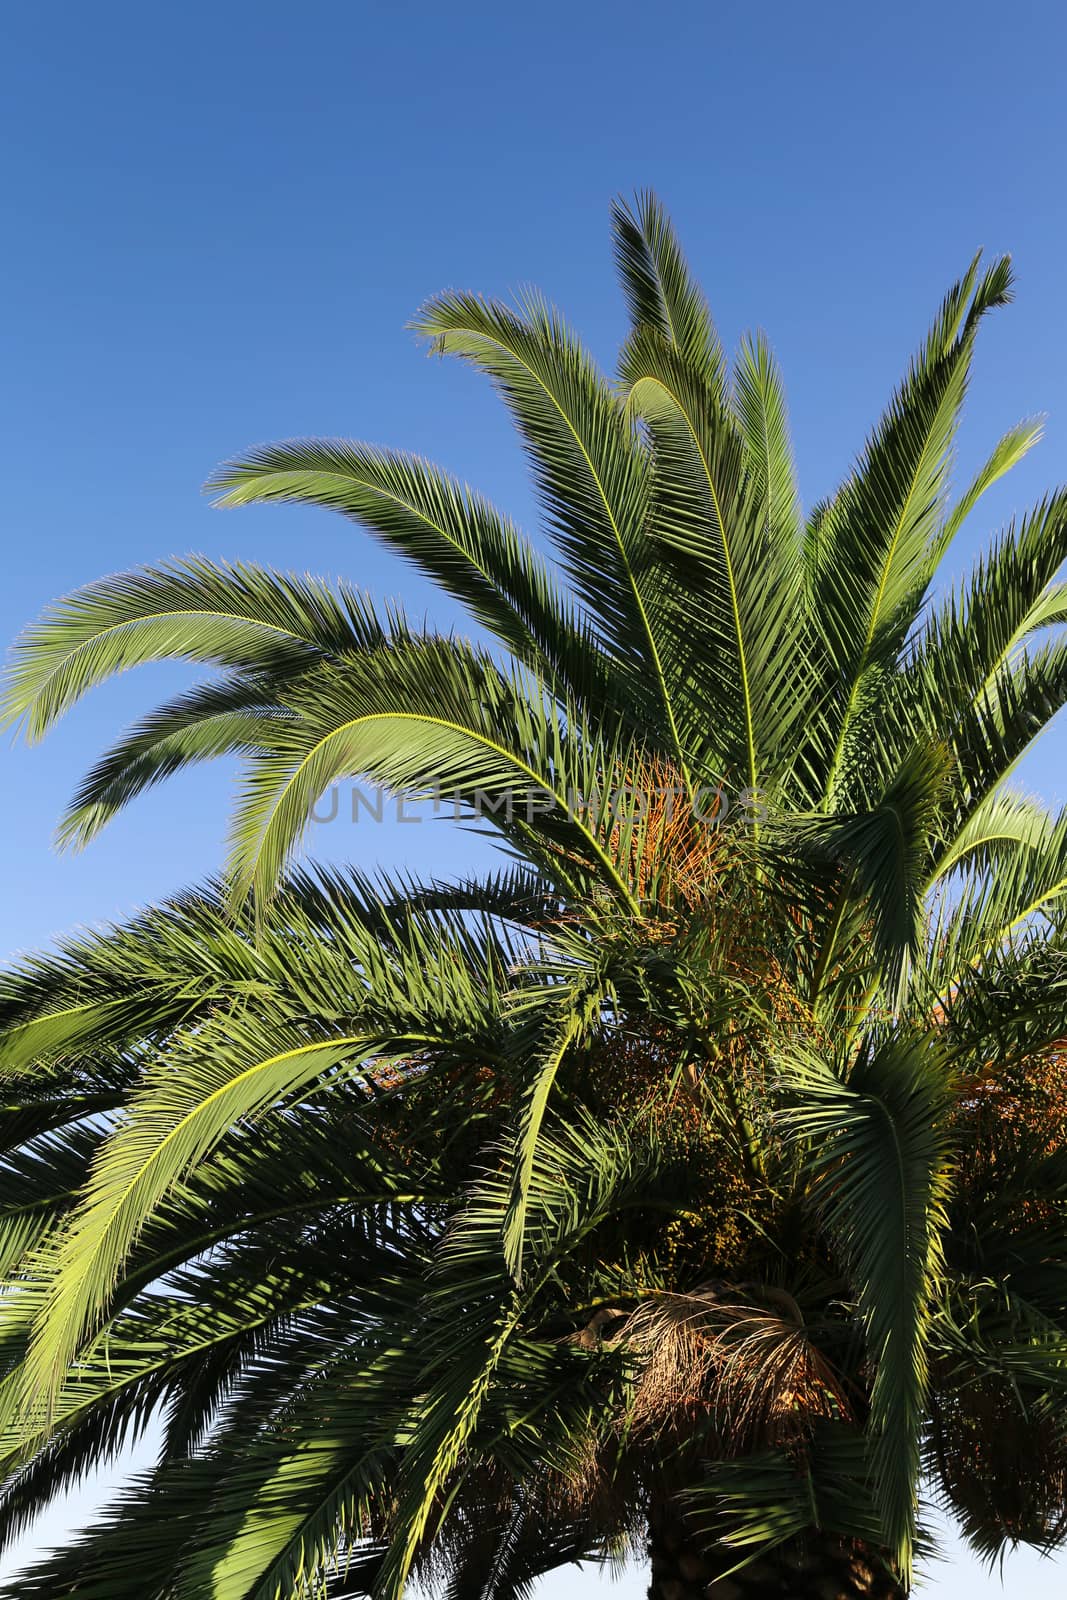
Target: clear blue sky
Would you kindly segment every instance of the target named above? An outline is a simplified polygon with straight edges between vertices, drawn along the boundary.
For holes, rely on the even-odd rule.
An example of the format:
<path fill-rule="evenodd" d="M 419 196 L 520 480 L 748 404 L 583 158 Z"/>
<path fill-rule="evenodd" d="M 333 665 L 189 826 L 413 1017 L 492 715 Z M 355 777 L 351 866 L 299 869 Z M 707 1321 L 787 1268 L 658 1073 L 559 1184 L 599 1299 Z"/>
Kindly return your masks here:
<path fill-rule="evenodd" d="M 343 521 L 293 510 L 211 511 L 198 487 L 218 460 L 257 441 L 299 433 L 343 433 L 417 449 L 458 471 L 532 525 L 535 515 L 521 461 L 495 403 L 473 374 L 424 358 L 403 326 L 423 297 L 448 285 L 501 292 L 533 281 L 561 305 L 606 362 L 623 325 L 610 267 L 606 214 L 611 194 L 651 184 L 669 204 L 729 341 L 757 322 L 769 330 L 788 379 L 803 493 L 810 504 L 841 475 L 948 284 L 978 245 L 1015 254 L 1019 302 L 992 322 L 980 348 L 960 471 L 1020 415 L 1048 412 L 1047 440 L 994 496 L 958 554 L 961 567 L 989 530 L 1067 475 L 1067 314 L 1064 294 L 1067 19 L 1055 4 L 726 5 L 714 1 L 475 3 L 189 0 L 182 6 L 54 3 L 4 7 L 0 110 L 4 214 L 0 434 L 6 455 L 0 632 L 7 639 L 52 596 L 108 571 L 193 550 L 344 575 L 448 624 L 454 614 Z M 230 772 L 191 775 L 143 801 L 82 857 L 56 858 L 49 834 L 77 774 L 119 726 L 186 674 L 149 668 L 95 695 L 39 750 L 3 749 L 0 953 L 41 943 L 74 922 L 105 919 L 196 879 L 218 864 Z M 444 826 L 361 828 L 328 837 L 330 852 L 444 870 L 470 860 L 475 844 Z M 1027 766 L 1027 782 L 1056 801 L 1067 798 L 1062 724 Z M 946 1597 L 985 1593 L 984 1582 L 956 1559 L 927 1590 Z M 1056 1573 L 1018 1558 L 1007 1587 L 1051 1597 Z"/>

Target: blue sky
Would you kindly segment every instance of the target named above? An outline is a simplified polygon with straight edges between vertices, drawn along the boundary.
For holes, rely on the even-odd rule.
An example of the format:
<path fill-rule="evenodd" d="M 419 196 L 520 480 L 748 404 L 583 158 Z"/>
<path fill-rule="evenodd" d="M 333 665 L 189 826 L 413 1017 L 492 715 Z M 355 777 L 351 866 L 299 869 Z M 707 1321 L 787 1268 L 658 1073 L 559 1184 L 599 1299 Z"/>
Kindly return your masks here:
<path fill-rule="evenodd" d="M 1046 442 L 991 496 L 953 559 L 961 570 L 991 530 L 1067 475 L 1063 50 L 1067 24 L 1057 4 L 897 4 L 869 11 L 854 4 L 585 3 L 459 4 L 189 0 L 182 6 L 54 3 L 5 8 L 0 93 L 4 215 L 0 430 L 6 453 L 0 632 L 7 640 L 53 596 L 111 570 L 191 551 L 344 575 L 448 626 L 456 615 L 347 523 L 291 509 L 213 512 L 198 488 L 217 461 L 256 442 L 303 433 L 348 434 L 416 449 L 443 462 L 536 527 L 524 466 L 497 405 L 472 373 L 425 358 L 404 325 L 423 297 L 449 286 L 504 292 L 535 282 L 557 301 L 606 363 L 619 340 L 623 311 L 611 275 L 606 213 L 612 194 L 651 184 L 669 204 L 729 343 L 747 326 L 766 326 L 788 379 L 803 494 L 810 504 L 842 474 L 948 284 L 979 245 L 1015 255 L 1019 301 L 991 321 L 980 348 L 960 464 L 961 477 L 1002 430 L 1025 414 L 1048 413 Z M 109 918 L 203 876 L 219 864 L 230 771 L 187 776 L 143 801 L 80 858 L 54 855 L 50 832 L 80 770 L 123 723 L 188 674 L 148 668 L 97 693 L 40 749 L 2 748 L 0 954 L 44 942 L 71 924 Z M 469 862 L 479 845 L 442 823 L 400 829 L 363 824 L 320 833 L 329 853 L 446 871 Z M 1067 800 L 1062 723 L 1026 766 L 1026 782 L 1053 800 Z M 939 1597 L 982 1594 L 984 1581 L 956 1560 L 928 1586 Z M 1053 1593 L 1054 1571 L 1017 1560 L 1007 1579 L 1033 1597 Z"/>

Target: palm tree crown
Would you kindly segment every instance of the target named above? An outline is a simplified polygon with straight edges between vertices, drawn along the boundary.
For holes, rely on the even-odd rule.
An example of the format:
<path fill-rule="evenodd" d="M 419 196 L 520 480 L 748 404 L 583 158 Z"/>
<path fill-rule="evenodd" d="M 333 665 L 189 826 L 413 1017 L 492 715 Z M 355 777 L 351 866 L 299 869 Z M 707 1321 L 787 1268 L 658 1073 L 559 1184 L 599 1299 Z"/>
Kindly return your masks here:
<path fill-rule="evenodd" d="M 421 311 L 419 332 L 489 374 L 521 433 L 544 507 L 551 560 L 478 495 L 418 458 L 337 440 L 264 447 L 216 474 L 222 504 L 283 499 L 328 506 L 361 523 L 469 610 L 479 638 L 440 637 L 344 586 L 195 559 L 111 578 L 62 601 L 20 641 L 8 682 L 8 716 L 37 738 L 90 687 L 139 662 L 175 656 L 220 670 L 128 731 L 85 778 L 60 828 L 64 843 L 83 845 L 136 794 L 186 765 L 237 751 L 244 767 L 224 882 L 16 967 L 0 985 L 4 1163 L 0 1530 L 12 1534 L 52 1492 L 161 1412 L 161 1456 L 96 1530 L 19 1581 L 19 1595 L 237 1600 L 399 1593 L 414 1572 L 459 1600 L 517 1595 L 552 1566 L 649 1542 L 661 1600 L 766 1593 L 898 1596 L 910 1582 L 924 1474 L 985 1553 L 1020 1539 L 1051 1547 L 1067 1526 L 1067 1168 L 1059 1050 L 1067 1031 L 1067 823 L 1005 786 L 1022 755 L 1067 698 L 1067 491 L 1053 495 L 999 537 L 964 585 L 942 594 L 937 570 L 963 519 L 1038 437 L 1032 422 L 1010 430 L 963 493 L 950 497 L 952 451 L 980 320 L 1011 296 L 1009 263 L 974 261 L 953 289 L 844 485 L 802 518 L 779 374 L 764 338 L 745 340 L 731 367 L 661 207 L 647 196 L 613 211 L 615 249 L 632 326 L 608 381 L 552 307 L 447 294 Z M 288 868 L 317 797 L 350 774 L 401 792 L 439 787 L 490 821 L 510 864 L 480 881 L 421 883 Z"/>

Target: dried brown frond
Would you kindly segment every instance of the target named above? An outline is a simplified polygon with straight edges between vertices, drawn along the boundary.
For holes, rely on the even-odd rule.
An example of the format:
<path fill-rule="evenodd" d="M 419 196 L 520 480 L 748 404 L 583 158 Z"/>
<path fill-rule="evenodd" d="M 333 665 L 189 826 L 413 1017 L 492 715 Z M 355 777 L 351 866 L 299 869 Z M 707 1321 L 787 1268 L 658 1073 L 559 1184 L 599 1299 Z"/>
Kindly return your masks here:
<path fill-rule="evenodd" d="M 936 1394 L 933 1410 L 933 1452 L 945 1493 L 967 1534 L 989 1549 L 999 1540 L 1044 1546 L 1059 1542 L 1067 1528 L 1067 1435 L 1062 1418 L 1041 1407 L 1026 1410 L 1020 1393 L 1005 1380 L 988 1379 Z"/>
<path fill-rule="evenodd" d="M 655 1433 L 708 1419 L 716 1436 L 729 1439 L 731 1451 L 788 1438 L 806 1429 L 817 1417 L 850 1416 L 849 1400 L 831 1363 L 812 1341 L 798 1307 L 785 1292 L 765 1289 L 747 1293 L 738 1289 L 704 1288 L 685 1295 L 660 1295 L 643 1303 L 630 1317 L 620 1336 L 637 1355 L 639 1371 L 628 1420 L 638 1432 Z"/>
<path fill-rule="evenodd" d="M 587 1435 L 572 1473 L 558 1476 L 546 1486 L 549 1502 L 545 1513 L 556 1519 L 576 1518 L 584 1522 L 605 1545 L 640 1558 L 645 1552 L 647 1528 L 643 1507 L 645 1500 L 644 1486 L 648 1463 L 647 1452 L 629 1449 L 611 1424 L 615 1419 L 605 1419 L 605 1426 Z"/>

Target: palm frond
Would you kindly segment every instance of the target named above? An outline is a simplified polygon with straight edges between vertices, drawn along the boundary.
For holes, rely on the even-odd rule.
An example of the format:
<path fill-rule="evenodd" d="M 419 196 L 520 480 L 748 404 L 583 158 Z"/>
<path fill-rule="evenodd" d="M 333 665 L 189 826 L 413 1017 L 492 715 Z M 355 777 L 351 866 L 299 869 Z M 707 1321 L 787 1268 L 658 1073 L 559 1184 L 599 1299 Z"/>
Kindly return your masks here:
<path fill-rule="evenodd" d="M 723 352 L 702 291 L 691 276 L 669 218 L 655 195 L 647 191 L 637 194 L 633 208 L 618 197 L 613 203 L 611 217 L 615 257 L 634 332 L 648 329 L 677 349 L 683 358 L 699 370 L 704 382 L 720 402 L 725 399 L 726 370 Z"/>
<path fill-rule="evenodd" d="M 801 528 L 800 511 L 785 395 L 781 376 L 766 336 L 759 334 L 742 340 L 734 374 L 735 409 L 740 427 L 747 443 L 751 470 L 756 478 L 765 524 L 775 529 L 778 537 L 799 542 Z"/>
<path fill-rule="evenodd" d="M 914 1538 L 919 1445 L 928 1378 L 925 1334 L 931 1293 L 941 1268 L 942 1238 L 951 1168 L 946 1118 L 951 1088 L 944 1061 L 929 1040 L 894 1041 L 859 1058 L 845 1082 L 815 1056 L 793 1057 L 782 1066 L 782 1084 L 789 1101 L 777 1115 L 782 1134 L 802 1148 L 802 1164 L 814 1183 L 813 1197 L 851 1271 L 874 1371 L 868 1424 L 873 1482 L 889 1548 L 906 1574 L 910 1568 Z"/>
<path fill-rule="evenodd" d="M 938 536 L 943 522 L 952 446 L 967 385 L 975 336 L 981 317 L 1010 298 L 1011 276 L 1007 258 L 997 260 L 980 277 L 978 257 L 945 298 L 930 334 L 847 483 L 821 517 L 809 540 L 810 579 L 835 670 L 848 686 L 825 768 L 825 794 L 834 795 L 852 736 L 861 737 L 854 728 L 869 674 L 900 650 L 912 626 L 930 580 Z"/>
<path fill-rule="evenodd" d="M 388 641 L 392 629 L 378 621 L 365 598 L 345 585 L 335 591 L 321 580 L 274 573 L 249 565 L 232 566 L 194 558 L 104 579 L 61 601 L 18 640 L 3 704 L 6 722 L 24 720 L 28 738 L 37 739 L 91 688 L 119 672 L 153 660 L 177 658 L 242 670 L 277 672 L 330 654 L 379 647 Z"/>

